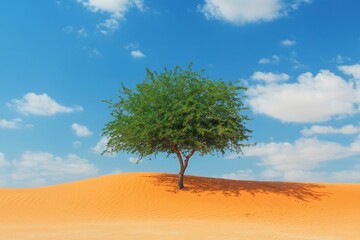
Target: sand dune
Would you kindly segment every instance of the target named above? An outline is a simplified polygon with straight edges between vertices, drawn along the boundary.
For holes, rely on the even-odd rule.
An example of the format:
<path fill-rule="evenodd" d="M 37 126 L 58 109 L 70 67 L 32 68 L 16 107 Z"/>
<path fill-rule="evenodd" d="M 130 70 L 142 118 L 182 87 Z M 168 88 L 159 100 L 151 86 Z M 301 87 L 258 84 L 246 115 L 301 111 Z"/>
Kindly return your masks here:
<path fill-rule="evenodd" d="M 185 181 L 186 188 L 180 191 L 176 189 L 177 175 L 154 173 L 130 173 L 112 175 L 55 186 L 29 189 L 0 189 L 0 239 L 47 239 L 87 239 L 197 239 L 276 239 L 333 240 L 360 239 L 360 184 L 310 184 L 271 182 L 241 181 L 186 176 Z"/>

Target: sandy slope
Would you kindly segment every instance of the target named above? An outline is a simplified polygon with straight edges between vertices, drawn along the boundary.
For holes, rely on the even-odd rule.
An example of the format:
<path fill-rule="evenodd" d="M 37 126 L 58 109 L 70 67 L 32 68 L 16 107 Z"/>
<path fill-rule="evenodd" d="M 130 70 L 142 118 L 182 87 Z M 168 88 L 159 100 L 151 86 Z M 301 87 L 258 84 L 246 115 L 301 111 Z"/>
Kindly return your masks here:
<path fill-rule="evenodd" d="M 148 173 L 129 173 L 112 175 L 55 186 L 30 189 L 0 189 L 0 239 L 40 239 L 68 239 L 72 240 L 79 239 L 183 239 L 252 239 L 256 240 L 289 239 L 321 240 L 360 239 L 360 185 L 330 184 L 326 185 L 270 182 L 237 181 L 186 176 L 185 181 L 186 189 L 181 191 L 175 189 L 177 175 Z"/>

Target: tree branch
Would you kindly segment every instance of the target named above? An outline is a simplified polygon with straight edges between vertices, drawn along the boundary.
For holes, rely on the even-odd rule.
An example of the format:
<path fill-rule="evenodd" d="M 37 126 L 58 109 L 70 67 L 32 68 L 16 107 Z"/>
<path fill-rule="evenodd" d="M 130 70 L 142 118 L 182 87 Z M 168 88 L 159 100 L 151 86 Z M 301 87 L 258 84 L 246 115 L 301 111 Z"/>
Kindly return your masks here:
<path fill-rule="evenodd" d="M 186 169 L 188 165 L 189 160 L 193 155 L 196 151 L 197 149 L 198 148 L 194 148 L 189 155 L 186 156 L 184 168 Z"/>
<path fill-rule="evenodd" d="M 173 149 L 177 156 L 178 157 L 181 168 L 182 169 L 184 169 L 184 165 L 182 157 L 180 152 L 176 146 L 174 144 L 170 143 L 171 148 Z"/>

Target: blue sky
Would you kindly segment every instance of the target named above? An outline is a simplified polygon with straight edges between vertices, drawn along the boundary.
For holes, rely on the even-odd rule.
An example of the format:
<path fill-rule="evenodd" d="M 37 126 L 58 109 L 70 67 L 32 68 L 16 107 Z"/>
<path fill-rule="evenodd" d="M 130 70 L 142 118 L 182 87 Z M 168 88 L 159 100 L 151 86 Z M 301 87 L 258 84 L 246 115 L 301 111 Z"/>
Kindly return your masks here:
<path fill-rule="evenodd" d="M 209 0 L 187 1 L 109 0 L 63 0 L 33 1 L 5 0 L 0 5 L 0 187 L 28 187 L 49 185 L 118 172 L 178 172 L 178 160 L 160 155 L 155 159 L 146 159 L 136 166 L 137 155 L 119 153 L 115 156 L 99 156 L 107 139 L 101 138 L 101 130 L 110 118 L 109 110 L 102 100 L 115 99 L 122 83 L 131 88 L 144 79 L 146 67 L 156 71 L 193 62 L 195 69 L 204 69 L 211 79 L 240 80 L 249 88 L 246 103 L 250 110 L 246 113 L 253 119 L 247 126 L 254 131 L 251 142 L 257 142 L 256 146 L 245 150 L 242 157 L 229 152 L 224 156 L 193 156 L 186 174 L 225 178 L 286 181 L 360 182 L 360 28 L 360 3 L 355 0 Z"/>

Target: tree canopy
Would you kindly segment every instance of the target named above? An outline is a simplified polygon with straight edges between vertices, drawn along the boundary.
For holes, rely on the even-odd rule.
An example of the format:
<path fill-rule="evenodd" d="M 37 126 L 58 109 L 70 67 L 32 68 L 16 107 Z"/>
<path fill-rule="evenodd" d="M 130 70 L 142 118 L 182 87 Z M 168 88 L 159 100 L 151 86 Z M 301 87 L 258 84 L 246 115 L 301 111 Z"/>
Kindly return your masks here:
<path fill-rule="evenodd" d="M 249 139 L 251 131 L 245 127 L 245 122 L 250 119 L 241 113 L 246 109 L 243 103 L 245 87 L 230 82 L 226 83 L 224 80 L 214 81 L 210 80 L 207 76 L 203 76 L 204 71 L 194 72 L 191 63 L 184 69 L 177 65 L 173 70 L 165 69 L 163 73 L 159 73 L 146 69 L 146 76 L 143 82 L 136 85 L 134 91 L 123 85 L 117 102 L 107 101 L 111 110 L 112 120 L 106 124 L 102 134 L 108 137 L 106 152 L 113 153 L 121 151 L 138 154 L 141 158 L 153 154 L 164 153 L 171 154 L 175 153 L 179 160 L 180 168 L 179 188 L 183 188 L 182 179 L 190 158 L 196 151 L 201 155 L 217 152 L 224 154 L 227 149 L 238 153 L 242 153 L 242 148 L 248 145 L 245 141 Z"/>

